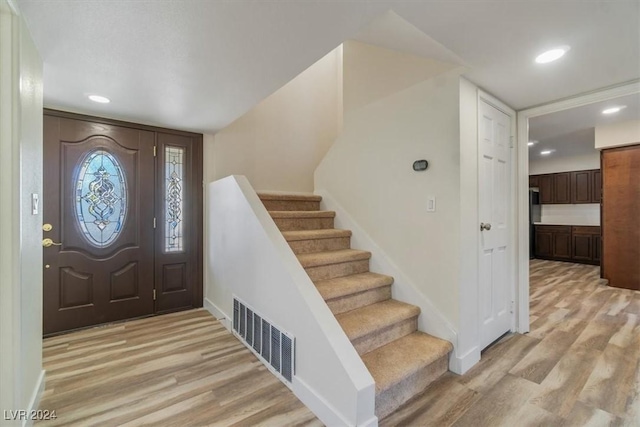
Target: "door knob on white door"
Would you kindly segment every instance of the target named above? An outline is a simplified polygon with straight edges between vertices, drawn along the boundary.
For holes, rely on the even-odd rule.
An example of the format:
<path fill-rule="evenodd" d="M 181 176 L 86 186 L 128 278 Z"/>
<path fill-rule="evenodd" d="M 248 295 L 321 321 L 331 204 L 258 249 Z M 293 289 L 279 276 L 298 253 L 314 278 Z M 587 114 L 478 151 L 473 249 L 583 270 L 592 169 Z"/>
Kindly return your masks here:
<path fill-rule="evenodd" d="M 489 223 L 481 223 L 480 225 L 480 229 L 481 231 L 485 230 L 489 231 L 491 228 L 491 224 Z"/>

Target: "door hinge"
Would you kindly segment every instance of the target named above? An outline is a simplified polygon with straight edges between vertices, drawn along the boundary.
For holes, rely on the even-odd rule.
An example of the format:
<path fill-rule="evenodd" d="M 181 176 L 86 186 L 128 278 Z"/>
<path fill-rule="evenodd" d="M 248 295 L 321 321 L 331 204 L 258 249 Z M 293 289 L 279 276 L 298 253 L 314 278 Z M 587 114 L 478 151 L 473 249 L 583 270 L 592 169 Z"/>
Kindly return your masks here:
<path fill-rule="evenodd" d="M 155 302 L 156 298 L 156 289 L 153 289 L 153 299 Z"/>
<path fill-rule="evenodd" d="M 514 148 L 514 136 L 510 136 L 510 148 Z"/>
<path fill-rule="evenodd" d="M 157 222 L 155 216 L 153 219 L 153 228 L 155 229 L 157 225 Z"/>
<path fill-rule="evenodd" d="M 512 315 L 515 311 L 515 302 L 513 299 L 511 302 L 511 308 L 510 312 Z"/>
<path fill-rule="evenodd" d="M 157 146 L 154 145 L 153 150 L 153 154 L 155 158 L 157 155 Z"/>

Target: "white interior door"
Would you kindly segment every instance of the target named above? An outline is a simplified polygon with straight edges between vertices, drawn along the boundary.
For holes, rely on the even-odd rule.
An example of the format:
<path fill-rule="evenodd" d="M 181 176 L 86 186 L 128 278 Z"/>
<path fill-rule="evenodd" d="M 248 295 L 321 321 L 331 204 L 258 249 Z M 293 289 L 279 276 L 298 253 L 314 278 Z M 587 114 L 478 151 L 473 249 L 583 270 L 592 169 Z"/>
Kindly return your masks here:
<path fill-rule="evenodd" d="M 509 282 L 510 272 L 509 255 L 510 225 L 510 155 L 511 117 L 480 99 L 479 106 L 479 151 L 479 225 L 478 230 L 480 234 L 479 289 L 479 310 L 481 322 L 480 330 L 481 348 L 484 348 L 511 329 L 512 319 L 511 307 L 512 295 L 512 287 Z"/>

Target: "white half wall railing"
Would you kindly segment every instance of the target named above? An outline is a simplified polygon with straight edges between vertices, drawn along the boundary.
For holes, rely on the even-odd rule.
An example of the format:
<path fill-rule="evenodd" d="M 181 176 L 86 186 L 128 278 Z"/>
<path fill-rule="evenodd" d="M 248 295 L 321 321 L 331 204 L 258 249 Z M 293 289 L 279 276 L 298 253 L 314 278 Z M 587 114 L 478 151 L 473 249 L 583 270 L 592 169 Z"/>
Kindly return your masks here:
<path fill-rule="evenodd" d="M 378 426 L 375 414 L 375 383 L 363 362 L 279 230 L 254 190 L 244 176 L 233 175 L 211 183 L 207 186 L 208 256 L 207 262 L 210 273 L 206 289 L 205 306 L 229 328 L 229 319 L 233 319 L 233 296 L 235 295 L 283 329 L 295 336 L 296 344 L 295 375 L 290 386 L 294 394 L 324 423 L 331 426 Z"/>
<path fill-rule="evenodd" d="M 457 333 L 455 329 L 433 304 L 402 271 L 391 259 L 387 254 L 332 196 L 327 190 L 316 190 L 315 194 L 322 197 L 321 209 L 336 211 L 335 224 L 336 228 L 348 229 L 352 231 L 351 241 L 352 247 L 357 248 L 371 252 L 370 270 L 376 272 L 394 277 L 394 282 L 391 288 L 393 298 L 420 307 L 421 313 L 418 319 L 418 329 L 431 335 L 451 342 L 455 349 L 450 353 L 449 369 L 454 372 L 459 373 L 456 349 L 458 345 Z"/>

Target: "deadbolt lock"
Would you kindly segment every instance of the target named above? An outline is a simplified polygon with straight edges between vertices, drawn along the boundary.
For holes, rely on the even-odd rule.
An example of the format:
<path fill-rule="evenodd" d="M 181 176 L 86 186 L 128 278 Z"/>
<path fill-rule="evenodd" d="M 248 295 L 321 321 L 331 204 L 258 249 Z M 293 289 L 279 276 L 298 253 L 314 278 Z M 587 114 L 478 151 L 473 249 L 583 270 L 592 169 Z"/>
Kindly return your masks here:
<path fill-rule="evenodd" d="M 53 226 L 51 224 L 47 223 L 42 226 L 43 231 L 48 232 L 52 230 L 53 228 Z"/>

